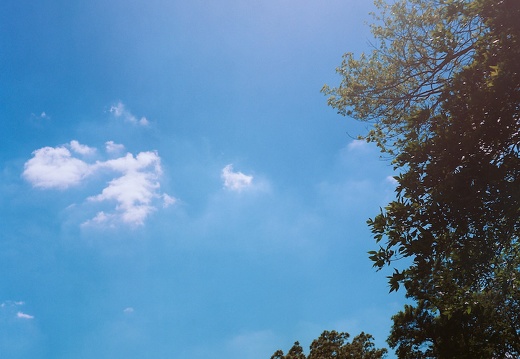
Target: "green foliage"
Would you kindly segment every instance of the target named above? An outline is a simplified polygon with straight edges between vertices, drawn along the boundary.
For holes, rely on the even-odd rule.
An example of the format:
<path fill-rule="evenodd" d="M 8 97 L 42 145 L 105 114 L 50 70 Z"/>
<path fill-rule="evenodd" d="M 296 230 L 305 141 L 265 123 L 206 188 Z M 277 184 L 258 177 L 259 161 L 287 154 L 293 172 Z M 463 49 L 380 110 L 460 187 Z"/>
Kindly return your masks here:
<path fill-rule="evenodd" d="M 342 77 L 341 84 L 335 89 L 325 85 L 322 91 L 329 96 L 328 103 L 342 114 L 364 121 L 376 120 L 373 128 L 366 137 L 370 141 L 374 141 L 384 150 L 392 153 L 392 141 L 398 136 L 406 131 L 404 120 L 424 109 L 434 112 L 438 109 L 440 94 L 453 73 L 459 71 L 470 61 L 475 49 L 475 41 L 485 31 L 471 1 L 427 0 L 400 0 L 390 5 L 386 4 L 381 0 L 376 0 L 380 15 L 373 15 L 377 23 L 371 26 L 375 41 L 371 54 L 362 54 L 357 60 L 352 53 L 345 54 L 341 66 L 336 70 Z"/>
<path fill-rule="evenodd" d="M 310 352 L 306 357 L 298 341 L 296 342 L 286 355 L 279 349 L 270 359 L 383 359 L 387 351 L 386 349 L 376 349 L 373 343 L 373 337 L 369 334 L 361 333 L 352 339 L 352 343 L 347 341 L 350 336 L 348 333 L 332 331 L 324 331 L 319 338 L 314 340 L 310 346 Z"/>
<path fill-rule="evenodd" d="M 329 95 L 329 103 L 341 113 L 365 121 L 375 121 L 374 127 L 365 138 L 392 156 L 395 169 L 399 171 L 396 200 L 368 222 L 380 249 L 368 253 L 377 269 L 398 264 L 400 258 L 409 258 L 408 265 L 396 270 L 389 278 L 390 290 L 395 291 L 404 286 L 408 297 L 415 300 L 418 305 L 408 307 L 393 317 L 394 323 L 389 342 L 400 358 L 510 358 L 520 356 L 520 60 L 520 0 L 400 0 L 390 5 L 376 1 L 381 13 L 372 29 L 378 44 L 370 56 L 362 55 L 358 61 L 348 53 L 338 71 L 343 77 L 338 88 L 325 87 L 324 92 Z"/>

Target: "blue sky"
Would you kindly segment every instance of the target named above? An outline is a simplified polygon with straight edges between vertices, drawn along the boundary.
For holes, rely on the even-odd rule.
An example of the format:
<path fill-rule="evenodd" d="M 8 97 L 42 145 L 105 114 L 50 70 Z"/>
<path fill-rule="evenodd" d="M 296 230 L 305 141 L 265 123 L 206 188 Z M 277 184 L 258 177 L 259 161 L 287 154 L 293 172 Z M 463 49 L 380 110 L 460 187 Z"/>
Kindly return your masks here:
<path fill-rule="evenodd" d="M 0 228 L 0 346 L 3 358 L 163 358 L 268 359 L 276 349 L 287 350 L 298 339 L 305 347 L 324 330 L 372 333 L 382 346 L 391 325 L 390 316 L 402 307 L 403 297 L 389 292 L 384 273 L 375 273 L 365 252 L 375 247 L 365 222 L 393 197 L 392 167 L 374 147 L 352 139 L 367 126 L 337 115 L 320 92 L 321 86 L 340 82 L 334 71 L 346 51 L 368 51 L 371 3 L 362 0 L 206 1 L 40 1 L 19 0 L 0 2 L 0 133 Z"/>

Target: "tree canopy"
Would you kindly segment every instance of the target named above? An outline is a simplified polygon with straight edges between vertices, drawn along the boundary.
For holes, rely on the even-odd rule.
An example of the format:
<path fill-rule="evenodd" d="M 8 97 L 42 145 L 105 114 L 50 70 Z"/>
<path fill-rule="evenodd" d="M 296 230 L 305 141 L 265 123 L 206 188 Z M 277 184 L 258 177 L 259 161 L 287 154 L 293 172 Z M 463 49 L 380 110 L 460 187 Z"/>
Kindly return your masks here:
<path fill-rule="evenodd" d="M 355 59 L 353 54 L 346 54 L 338 72 L 343 78 L 338 88 L 324 87 L 330 103 L 341 114 L 372 123 L 373 127 L 365 137 L 367 141 L 374 142 L 390 157 L 398 174 L 395 200 L 368 222 L 379 248 L 368 253 L 376 268 L 395 267 L 389 281 L 391 291 L 404 287 L 407 296 L 416 302 L 393 316 L 394 324 L 388 341 L 400 358 L 512 358 L 520 355 L 520 73 L 520 0 L 399 0 L 389 4 L 376 0 L 380 14 L 372 28 L 375 39 L 373 52 Z"/>
<path fill-rule="evenodd" d="M 308 355 L 305 355 L 299 342 L 295 342 L 293 346 L 285 356 L 282 350 L 276 351 L 271 357 L 271 359 L 363 359 L 381 359 L 386 355 L 387 349 L 377 349 L 373 343 L 373 337 L 369 334 L 361 333 L 348 342 L 349 334 L 344 332 L 328 331 L 324 331 L 319 338 L 315 339 L 310 346 L 310 351 Z"/>

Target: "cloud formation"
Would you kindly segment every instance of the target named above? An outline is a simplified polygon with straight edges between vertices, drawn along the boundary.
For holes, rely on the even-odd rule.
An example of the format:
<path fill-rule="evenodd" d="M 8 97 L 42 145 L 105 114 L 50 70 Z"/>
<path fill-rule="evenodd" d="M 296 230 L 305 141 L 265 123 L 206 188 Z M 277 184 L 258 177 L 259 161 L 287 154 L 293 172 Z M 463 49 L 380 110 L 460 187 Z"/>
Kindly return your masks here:
<path fill-rule="evenodd" d="M 356 140 L 358 139 L 351 141 L 347 146 L 348 149 L 351 150 L 362 149 L 367 147 L 368 145 L 368 143 L 364 140 Z"/>
<path fill-rule="evenodd" d="M 135 157 L 129 153 L 124 157 L 96 164 L 100 168 L 107 168 L 114 171 L 119 172 L 121 176 L 110 181 L 100 194 L 88 198 L 89 201 L 103 202 L 104 201 L 113 201 L 117 203 L 116 212 L 108 216 L 103 212 L 98 212 L 96 223 L 109 222 L 115 219 L 120 219 L 126 223 L 136 225 L 142 225 L 149 214 L 153 212 L 155 208 L 152 204 L 152 199 L 163 197 L 158 192 L 160 185 L 158 179 L 162 172 L 160 164 L 160 158 L 156 152 L 141 152 Z"/>
<path fill-rule="evenodd" d="M 88 197 L 86 201 L 115 203 L 115 208 L 109 212 L 99 211 L 93 218 L 83 223 L 86 225 L 97 225 L 104 224 L 113 225 L 119 222 L 131 225 L 143 225 L 145 220 L 157 207 L 156 202 L 162 202 L 164 208 L 175 203 L 175 198 L 160 192 L 161 160 L 157 152 L 151 151 L 139 153 L 135 156 L 130 153 L 118 158 L 90 163 L 73 155 L 86 156 L 96 153 L 96 149 L 81 144 L 74 139 L 69 144 L 56 147 L 44 147 L 33 152 L 33 157 L 25 163 L 23 177 L 35 187 L 43 189 L 59 189 L 64 190 L 81 184 L 86 181 L 87 177 L 96 173 L 110 173 L 113 177 L 101 193 Z M 108 141 L 105 148 L 108 153 L 113 154 L 124 149 L 124 145 L 117 145 L 112 141 Z"/>
<path fill-rule="evenodd" d="M 71 149 L 72 150 L 77 153 L 85 156 L 92 155 L 96 152 L 96 149 L 85 145 L 80 144 L 77 140 L 72 140 L 69 145 Z"/>
<path fill-rule="evenodd" d="M 11 307 L 26 305 L 24 301 L 13 301 L 9 300 L 1 303 L 0 304 L 0 308 Z"/>
<path fill-rule="evenodd" d="M 17 318 L 24 319 L 34 319 L 34 316 L 24 313 L 20 311 L 18 311 L 17 314 Z"/>
<path fill-rule="evenodd" d="M 149 122 L 145 116 L 144 118 L 144 116 L 139 119 L 126 109 L 125 105 L 121 102 L 119 102 L 115 105 L 111 106 L 109 112 L 113 114 L 116 118 L 122 118 L 125 122 L 129 122 L 136 125 L 146 126 L 150 123 Z"/>
<path fill-rule="evenodd" d="M 37 120 L 50 120 L 51 117 L 45 112 L 41 112 L 40 114 L 31 113 L 31 118 Z"/>
<path fill-rule="evenodd" d="M 21 301 L 12 301 L 11 300 L 0 303 L 0 309 L 6 309 L 10 314 L 8 315 L 14 315 L 13 310 L 17 310 L 15 308 L 26 305 L 25 304 L 25 302 Z M 34 319 L 34 316 L 28 314 L 21 311 L 17 311 L 16 313 L 16 317 L 20 319 Z"/>
<path fill-rule="evenodd" d="M 166 208 L 176 203 L 176 198 L 172 197 L 165 193 L 162 195 L 163 203 L 163 208 Z"/>
<path fill-rule="evenodd" d="M 107 153 L 112 154 L 117 154 L 125 150 L 125 146 L 121 144 L 117 144 L 112 141 L 107 141 L 105 144 L 105 146 Z"/>
<path fill-rule="evenodd" d="M 59 189 L 65 189 L 80 184 L 82 180 L 90 174 L 92 167 L 80 159 L 73 157 L 68 148 L 63 145 L 58 147 L 44 147 L 33 152 L 33 158 L 25 163 L 22 176 L 35 187 L 46 189 L 58 188 Z"/>
<path fill-rule="evenodd" d="M 232 164 L 229 164 L 223 168 L 221 174 L 221 178 L 223 179 L 225 188 L 230 190 L 239 192 L 246 188 L 252 186 L 253 176 L 243 174 L 242 172 L 234 172 Z"/>

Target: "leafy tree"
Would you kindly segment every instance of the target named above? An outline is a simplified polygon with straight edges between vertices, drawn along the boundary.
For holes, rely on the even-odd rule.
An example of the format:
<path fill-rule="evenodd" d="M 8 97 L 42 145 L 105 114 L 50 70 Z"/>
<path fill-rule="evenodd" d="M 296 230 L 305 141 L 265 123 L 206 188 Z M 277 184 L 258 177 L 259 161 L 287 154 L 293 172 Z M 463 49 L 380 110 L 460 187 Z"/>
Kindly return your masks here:
<path fill-rule="evenodd" d="M 386 355 L 387 349 L 376 349 L 372 341 L 373 337 L 369 334 L 361 333 L 352 339 L 352 343 L 347 341 L 350 336 L 348 333 L 332 331 L 324 331 L 319 338 L 314 340 L 310 346 L 310 351 L 308 357 L 304 354 L 299 342 L 296 342 L 286 355 L 280 350 L 276 351 L 270 359 L 382 359 Z"/>
<path fill-rule="evenodd" d="M 389 277 L 391 292 L 404 286 L 407 296 L 416 302 L 394 316 L 394 324 L 388 341 L 400 358 L 511 358 L 520 356 L 520 63 L 520 0 L 399 0 L 391 5 L 376 1 L 381 13 L 372 29 L 377 42 L 372 53 L 356 59 L 348 53 L 338 71 L 343 77 L 338 88 L 325 87 L 324 92 L 329 95 L 329 103 L 341 113 L 363 121 L 374 121 L 374 126 L 365 138 L 375 143 L 392 158 L 398 174 L 397 198 L 368 223 L 380 248 L 369 253 L 376 269 L 399 264 L 401 258 L 410 258 Z"/>
<path fill-rule="evenodd" d="M 324 87 L 323 92 L 329 96 L 328 103 L 342 114 L 364 121 L 375 121 L 374 127 L 367 136 L 367 140 L 375 142 L 384 150 L 392 153 L 390 146 L 399 135 L 407 132 L 406 125 L 407 119 L 413 115 L 427 115 L 425 109 L 438 113 L 441 93 L 453 73 L 459 71 L 471 61 L 477 39 L 486 31 L 480 19 L 475 1 L 453 0 L 400 0 L 390 5 L 381 0 L 376 0 L 375 4 L 380 11 L 380 15 L 374 15 L 376 23 L 371 26 L 375 41 L 373 51 L 369 54 L 361 54 L 360 59 L 355 59 L 352 53 L 345 54 L 341 66 L 336 70 L 342 77 L 341 84 L 336 88 Z"/>

